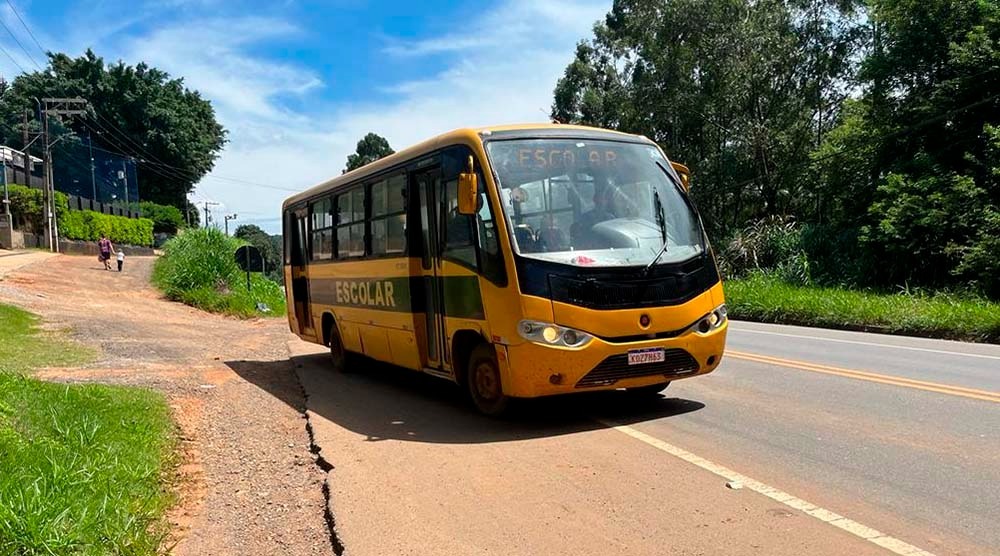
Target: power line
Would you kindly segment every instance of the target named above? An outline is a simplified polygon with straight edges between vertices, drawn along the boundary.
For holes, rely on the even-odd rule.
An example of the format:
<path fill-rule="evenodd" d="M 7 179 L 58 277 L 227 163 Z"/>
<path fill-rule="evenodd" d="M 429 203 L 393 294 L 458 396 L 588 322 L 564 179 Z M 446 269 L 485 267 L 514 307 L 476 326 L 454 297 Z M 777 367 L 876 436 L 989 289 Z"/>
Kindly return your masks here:
<path fill-rule="evenodd" d="M 11 9 L 11 10 L 24 28 L 32 39 L 37 47 L 42 52 L 43 56 L 47 57 L 48 55 L 47 51 L 42 47 L 40 43 L 24 20 L 21 16 L 11 0 L 6 0 L 6 2 Z"/>
<path fill-rule="evenodd" d="M 194 181 L 207 177 L 209 178 L 277 190 L 293 192 L 298 192 L 298 189 L 285 188 L 232 177 L 209 174 L 199 177 L 184 169 L 165 163 L 153 155 L 108 119 L 95 112 L 98 118 L 102 120 L 128 142 L 135 145 L 136 149 L 126 148 L 122 150 L 139 151 L 145 155 L 139 153 L 140 161 L 149 166 L 157 166 L 171 170 L 177 174 L 179 178 Z M 102 124 L 97 120 L 93 121 L 107 133 L 112 133 Z M 116 141 L 118 147 L 123 148 L 125 144 Z"/>
<path fill-rule="evenodd" d="M 28 73 L 16 60 L 6 49 L 0 46 L 0 50 L 13 62 L 15 66 L 19 68 L 22 73 Z"/>
<path fill-rule="evenodd" d="M 128 155 L 121 153 L 111 153 L 125 156 L 134 156 L 141 162 L 145 164 L 149 164 L 145 157 L 123 143 L 116 139 L 114 134 L 98 121 L 94 119 L 93 123 L 102 129 L 98 131 L 92 127 L 88 121 L 84 124 L 96 132 L 101 136 L 118 148 L 128 152 Z M 159 171 L 155 168 L 149 168 L 157 174 L 172 180 L 183 181 L 193 181 L 181 172 L 177 171 L 172 172 L 167 170 Z M 104 150 L 99 148 L 97 150 Z"/>
<path fill-rule="evenodd" d="M 299 192 L 299 189 L 286 188 L 232 177 L 209 173 L 199 178 L 185 169 L 164 163 L 153 162 L 135 153 L 133 149 L 125 147 L 122 142 L 118 141 L 113 137 L 109 137 L 109 131 L 102 132 L 95 128 L 90 128 L 106 138 L 116 147 L 128 152 L 120 152 L 94 146 L 94 150 L 116 155 L 135 158 L 149 170 L 168 179 L 188 181 L 194 181 L 207 178 L 274 190 L 292 192 Z"/>
<path fill-rule="evenodd" d="M 42 68 L 32 56 L 12 31 L 3 20 L 4 19 L 0 18 L 0 24 L 8 33 L 15 42 L 21 49 L 26 55 L 29 60 L 40 70 L 42 70 Z"/>

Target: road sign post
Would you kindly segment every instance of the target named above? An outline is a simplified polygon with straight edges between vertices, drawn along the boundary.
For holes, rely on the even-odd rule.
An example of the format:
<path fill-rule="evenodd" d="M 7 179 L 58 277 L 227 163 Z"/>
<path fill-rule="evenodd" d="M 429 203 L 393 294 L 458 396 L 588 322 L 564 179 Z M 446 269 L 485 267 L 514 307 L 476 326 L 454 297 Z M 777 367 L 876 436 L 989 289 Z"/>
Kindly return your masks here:
<path fill-rule="evenodd" d="M 264 264 L 262 255 L 259 249 L 252 245 L 245 245 L 238 248 L 235 253 L 235 260 L 242 270 L 246 271 L 247 287 L 248 292 L 251 291 L 251 285 L 250 274 L 254 268 L 263 269 Z"/>

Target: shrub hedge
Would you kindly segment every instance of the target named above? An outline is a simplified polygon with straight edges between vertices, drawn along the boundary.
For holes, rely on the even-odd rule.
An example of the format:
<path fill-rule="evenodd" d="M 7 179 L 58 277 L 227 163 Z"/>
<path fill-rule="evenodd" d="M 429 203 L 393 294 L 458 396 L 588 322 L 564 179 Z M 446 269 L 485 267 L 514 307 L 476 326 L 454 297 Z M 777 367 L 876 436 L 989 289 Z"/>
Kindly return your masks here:
<path fill-rule="evenodd" d="M 72 211 L 68 209 L 68 199 L 65 194 L 57 191 L 55 195 L 56 214 L 60 235 L 68 239 L 96 241 L 103 232 L 115 243 L 139 246 L 149 246 L 153 244 L 153 221 L 146 218 L 133 219 L 90 211 Z M 44 229 L 43 195 L 41 190 L 18 185 L 8 185 L 13 217 L 27 222 L 33 231 L 37 232 Z"/>
<path fill-rule="evenodd" d="M 104 234 L 115 243 L 139 246 L 149 246 L 153 244 L 153 232 L 154 224 L 152 220 L 145 218 L 136 219 L 104 214 L 92 211 L 69 211 L 59 220 L 60 234 L 64 237 L 71 239 L 96 241 Z"/>

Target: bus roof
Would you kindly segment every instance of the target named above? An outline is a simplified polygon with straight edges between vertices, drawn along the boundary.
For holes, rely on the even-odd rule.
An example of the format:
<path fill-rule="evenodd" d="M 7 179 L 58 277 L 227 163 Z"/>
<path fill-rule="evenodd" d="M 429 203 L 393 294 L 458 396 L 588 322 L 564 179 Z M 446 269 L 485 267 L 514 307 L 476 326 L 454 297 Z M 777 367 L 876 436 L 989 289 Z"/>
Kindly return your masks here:
<path fill-rule="evenodd" d="M 485 132 L 502 133 L 507 137 L 513 137 L 522 133 L 528 137 L 533 132 L 541 131 L 554 132 L 560 131 L 567 132 L 576 131 L 588 134 L 599 134 L 611 137 L 636 139 L 638 136 L 621 132 L 586 126 L 548 123 L 536 123 L 534 124 L 518 124 L 487 127 L 455 129 L 424 141 L 347 173 L 328 180 L 286 199 L 283 205 L 283 209 L 342 185 L 352 183 L 408 160 L 415 158 L 439 148 L 462 142 L 478 141 Z"/>

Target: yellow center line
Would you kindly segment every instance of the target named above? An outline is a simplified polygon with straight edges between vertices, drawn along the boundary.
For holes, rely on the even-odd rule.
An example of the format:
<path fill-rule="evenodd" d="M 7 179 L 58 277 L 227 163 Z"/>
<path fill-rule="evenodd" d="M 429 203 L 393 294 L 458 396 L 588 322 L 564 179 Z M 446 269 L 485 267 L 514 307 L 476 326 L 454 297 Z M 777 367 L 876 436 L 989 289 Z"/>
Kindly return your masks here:
<path fill-rule="evenodd" d="M 800 370 L 820 373 L 921 390 L 963 397 L 985 401 L 1000 403 L 1000 392 L 994 392 L 906 378 L 863 371 L 842 368 L 758 354 L 726 350 L 725 355 L 729 357 Z"/>

